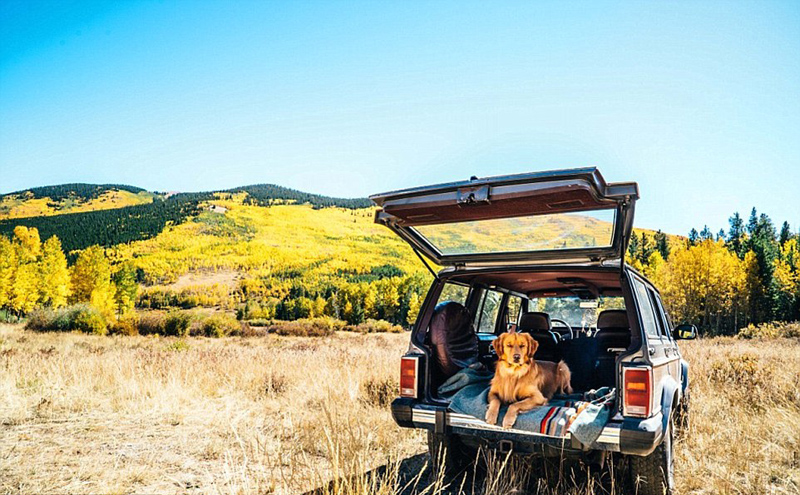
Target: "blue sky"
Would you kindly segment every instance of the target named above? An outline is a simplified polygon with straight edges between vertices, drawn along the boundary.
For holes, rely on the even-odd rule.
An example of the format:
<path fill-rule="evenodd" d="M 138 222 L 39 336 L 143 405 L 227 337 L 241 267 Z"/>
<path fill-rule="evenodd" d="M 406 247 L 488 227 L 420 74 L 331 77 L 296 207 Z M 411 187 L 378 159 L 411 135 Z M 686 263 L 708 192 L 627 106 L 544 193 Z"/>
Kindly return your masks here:
<path fill-rule="evenodd" d="M 215 2 L 205 1 L 117 2 L 4 0 L 0 5 L 0 193 L 63 182 L 126 183 L 154 190 L 196 191 L 267 182 L 334 196 L 362 196 L 391 189 L 478 176 L 594 165 L 611 181 L 636 180 L 642 193 L 636 225 L 680 234 L 706 223 L 716 232 L 736 209 L 746 217 L 753 206 L 797 230 L 800 220 L 800 2 L 338 2 Z"/>

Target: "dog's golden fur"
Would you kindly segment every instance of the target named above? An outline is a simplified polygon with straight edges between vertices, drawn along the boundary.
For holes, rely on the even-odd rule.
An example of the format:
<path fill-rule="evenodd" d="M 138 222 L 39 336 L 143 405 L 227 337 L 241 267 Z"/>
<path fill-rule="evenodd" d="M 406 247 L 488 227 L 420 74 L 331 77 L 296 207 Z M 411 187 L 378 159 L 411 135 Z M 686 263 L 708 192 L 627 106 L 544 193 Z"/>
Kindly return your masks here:
<path fill-rule="evenodd" d="M 564 393 L 572 393 L 570 382 L 571 377 L 570 370 L 564 362 L 535 361 L 533 357 L 539 344 L 527 333 L 503 333 L 493 342 L 498 358 L 495 374 L 492 380 L 488 398 L 489 404 L 485 420 L 491 424 L 496 424 L 499 410 L 501 404 L 510 404 L 503 420 L 503 428 L 512 428 L 519 414 L 546 404 L 557 391 Z"/>

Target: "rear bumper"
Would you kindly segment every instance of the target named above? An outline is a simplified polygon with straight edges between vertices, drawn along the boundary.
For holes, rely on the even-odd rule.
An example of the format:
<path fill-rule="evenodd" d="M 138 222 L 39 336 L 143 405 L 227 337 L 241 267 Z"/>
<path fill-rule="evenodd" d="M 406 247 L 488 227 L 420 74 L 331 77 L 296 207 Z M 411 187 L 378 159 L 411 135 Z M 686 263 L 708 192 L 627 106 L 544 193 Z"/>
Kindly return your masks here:
<path fill-rule="evenodd" d="M 407 398 L 399 398 L 394 400 L 391 407 L 393 417 L 398 425 L 402 427 L 426 429 L 442 434 L 451 434 L 459 436 L 468 443 L 480 443 L 487 446 L 496 446 L 506 449 L 510 443 L 517 452 L 539 452 L 542 446 L 578 453 L 596 450 L 618 452 L 625 454 L 644 455 L 651 453 L 662 440 L 663 430 L 661 413 L 646 419 L 625 418 L 624 420 L 612 420 L 605 426 L 597 440 L 592 445 L 583 445 L 569 433 L 564 437 L 555 437 L 535 432 L 503 428 L 497 425 L 491 425 L 480 419 L 467 415 L 447 411 L 444 407 L 426 404 Z"/>

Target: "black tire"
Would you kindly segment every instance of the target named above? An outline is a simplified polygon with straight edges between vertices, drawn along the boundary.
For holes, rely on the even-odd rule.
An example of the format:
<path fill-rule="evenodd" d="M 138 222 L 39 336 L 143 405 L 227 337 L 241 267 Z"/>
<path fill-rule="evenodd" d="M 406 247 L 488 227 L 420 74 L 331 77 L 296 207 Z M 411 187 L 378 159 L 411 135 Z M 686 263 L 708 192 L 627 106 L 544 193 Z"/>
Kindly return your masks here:
<path fill-rule="evenodd" d="M 430 477 L 433 481 L 443 474 L 446 479 L 457 475 L 463 472 L 474 463 L 476 454 L 474 450 L 470 449 L 465 446 L 456 438 L 450 435 L 436 435 L 430 429 L 427 433 L 428 450 L 430 458 Z"/>
<path fill-rule="evenodd" d="M 662 443 L 648 456 L 630 456 L 630 473 L 633 492 L 638 495 L 673 495 L 675 488 L 673 439 L 673 421 L 670 417 Z"/>

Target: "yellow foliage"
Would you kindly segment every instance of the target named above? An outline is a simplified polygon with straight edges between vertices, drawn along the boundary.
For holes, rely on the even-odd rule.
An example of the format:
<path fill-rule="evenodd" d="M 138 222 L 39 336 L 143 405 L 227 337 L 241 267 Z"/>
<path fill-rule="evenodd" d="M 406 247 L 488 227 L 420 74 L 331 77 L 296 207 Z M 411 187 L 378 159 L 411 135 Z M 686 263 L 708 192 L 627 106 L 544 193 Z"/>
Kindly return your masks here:
<path fill-rule="evenodd" d="M 735 314 L 746 309 L 746 288 L 748 281 L 748 265 L 754 261 L 753 257 L 742 261 L 734 254 L 729 251 L 721 241 L 706 240 L 690 248 L 680 247 L 671 253 L 669 263 L 654 268 L 654 276 L 667 304 L 675 318 L 680 321 L 699 322 L 706 328 L 719 326 L 723 317 L 730 314 L 732 310 Z M 660 263 L 655 258 L 656 266 Z"/>
<path fill-rule="evenodd" d="M 9 304 L 12 293 L 12 289 L 13 279 L 17 263 L 15 250 L 10 240 L 3 236 L 0 236 L 0 308 Z"/>
<path fill-rule="evenodd" d="M 35 198 L 24 193 L 4 196 L 0 200 L 0 220 L 40 216 L 44 216 L 119 208 L 152 202 L 154 197 L 153 193 L 144 191 L 137 193 L 124 190 L 108 190 L 96 198 L 88 201 L 80 201 L 70 198 L 55 202 L 49 197 Z"/>
<path fill-rule="evenodd" d="M 781 290 L 788 293 L 800 295 L 800 248 L 796 239 L 789 239 L 781 248 L 781 254 L 775 261 L 775 270 L 774 275 Z"/>
<path fill-rule="evenodd" d="M 81 252 L 71 270 L 72 286 L 72 298 L 74 302 L 88 302 L 107 318 L 113 315 L 115 290 L 111 280 L 111 268 L 102 248 L 98 246 L 91 246 Z"/>
<path fill-rule="evenodd" d="M 40 280 L 39 286 L 40 300 L 43 304 L 57 308 L 66 305 L 69 292 L 70 275 L 67 266 L 67 261 L 62 249 L 60 241 L 56 236 L 51 236 L 43 245 L 41 261 L 39 266 Z"/>
<path fill-rule="evenodd" d="M 37 229 L 33 227 L 29 228 L 25 226 L 16 226 L 14 230 L 14 239 L 16 242 L 18 258 L 21 264 L 34 261 L 40 255 L 41 249 L 41 243 L 39 234 Z"/>

